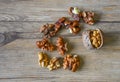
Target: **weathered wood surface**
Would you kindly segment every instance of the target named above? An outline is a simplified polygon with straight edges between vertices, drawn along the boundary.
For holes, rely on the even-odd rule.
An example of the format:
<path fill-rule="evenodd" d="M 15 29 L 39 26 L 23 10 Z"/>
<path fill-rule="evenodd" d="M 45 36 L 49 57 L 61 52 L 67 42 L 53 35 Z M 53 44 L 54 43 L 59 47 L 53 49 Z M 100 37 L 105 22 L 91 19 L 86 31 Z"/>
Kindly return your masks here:
<path fill-rule="evenodd" d="M 78 0 L 74 1 L 66 0 L 62 1 L 58 0 L 0 0 L 0 20 L 3 21 L 54 21 L 58 19 L 58 18 L 62 16 L 66 16 L 70 17 L 67 12 L 68 8 L 71 6 L 77 6 L 83 10 L 89 10 L 94 11 L 98 14 L 98 18 L 100 18 L 99 22 L 100 21 L 120 21 L 119 16 L 120 18 L 120 13 L 119 11 L 120 7 L 119 2 L 120 4 L 120 0 L 88 0 Z"/>
<path fill-rule="evenodd" d="M 8 40 L 4 45 L 0 47 L 0 82 L 55 82 L 120 82 L 120 27 L 120 0 L 72 0 L 74 1 L 66 0 L 62 1 L 58 0 L 0 0 L 0 33 L 2 33 L 6 32 L 8 36 L 11 36 L 12 37 L 11 40 L 7 39 L 5 40 Z M 73 73 L 67 70 L 63 70 L 62 68 L 58 70 L 50 72 L 46 69 L 42 68 L 38 65 L 38 61 L 37 52 L 40 51 L 36 46 L 35 43 L 36 41 L 41 39 L 41 34 L 39 33 L 39 29 L 43 24 L 48 23 L 53 23 L 60 17 L 65 16 L 70 17 L 67 12 L 67 9 L 71 6 L 76 6 L 82 9 L 91 10 L 95 11 L 97 14 L 96 20 L 98 21 L 95 25 L 91 26 L 83 23 L 82 21 L 81 25 L 82 27 L 82 31 L 76 36 L 71 34 L 66 30 L 65 29 L 60 32 L 59 32 L 57 36 L 61 35 L 62 36 L 69 42 L 72 48 L 69 53 L 73 53 L 80 55 L 84 63 L 83 64 L 81 68 L 77 72 Z M 102 29 L 105 34 L 104 35 L 104 46 L 99 50 L 86 50 L 83 45 L 81 37 L 81 34 L 83 30 L 91 29 L 95 29 L 93 28 L 98 28 Z M 50 53 L 51 52 L 47 52 L 51 57 L 55 56 L 59 56 L 55 50 L 54 52 Z M 56 39 L 56 36 L 53 40 L 54 43 Z M 11 33 L 15 36 L 14 37 L 10 35 L 12 34 Z"/>

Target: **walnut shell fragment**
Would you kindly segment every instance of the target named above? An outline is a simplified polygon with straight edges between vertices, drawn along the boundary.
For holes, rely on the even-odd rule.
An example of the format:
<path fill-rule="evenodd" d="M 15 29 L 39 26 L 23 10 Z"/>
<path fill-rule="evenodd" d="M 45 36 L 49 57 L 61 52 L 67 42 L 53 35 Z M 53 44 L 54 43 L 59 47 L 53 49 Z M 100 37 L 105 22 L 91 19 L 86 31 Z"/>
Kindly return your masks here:
<path fill-rule="evenodd" d="M 103 35 L 101 30 L 100 29 L 96 29 L 94 30 L 88 30 L 83 32 L 82 34 L 82 38 L 84 46 L 88 49 L 98 49 L 102 47 L 103 45 Z"/>

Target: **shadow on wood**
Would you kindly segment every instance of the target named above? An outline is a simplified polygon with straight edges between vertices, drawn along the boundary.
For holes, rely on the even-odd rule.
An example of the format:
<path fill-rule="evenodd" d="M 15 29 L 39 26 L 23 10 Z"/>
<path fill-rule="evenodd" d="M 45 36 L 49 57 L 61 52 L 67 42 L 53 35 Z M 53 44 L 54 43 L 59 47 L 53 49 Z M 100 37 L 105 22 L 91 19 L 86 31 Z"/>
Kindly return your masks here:
<path fill-rule="evenodd" d="M 97 11 L 95 11 L 95 18 L 94 16 L 95 24 L 96 24 L 100 22 L 102 15 L 102 13 Z"/>
<path fill-rule="evenodd" d="M 119 36 L 116 34 L 120 34 L 116 32 L 117 33 L 106 33 L 102 34 L 104 35 L 103 39 L 104 37 L 104 44 L 103 42 L 104 46 L 108 46 L 112 44 L 113 44 L 118 41 L 119 40 L 117 40 Z M 117 36 L 116 37 L 116 35 L 117 35 Z"/>
<path fill-rule="evenodd" d="M 0 47 L 5 45 L 17 39 L 18 37 L 17 38 L 17 33 L 15 32 L 6 32 L 2 34 L 0 34 Z"/>

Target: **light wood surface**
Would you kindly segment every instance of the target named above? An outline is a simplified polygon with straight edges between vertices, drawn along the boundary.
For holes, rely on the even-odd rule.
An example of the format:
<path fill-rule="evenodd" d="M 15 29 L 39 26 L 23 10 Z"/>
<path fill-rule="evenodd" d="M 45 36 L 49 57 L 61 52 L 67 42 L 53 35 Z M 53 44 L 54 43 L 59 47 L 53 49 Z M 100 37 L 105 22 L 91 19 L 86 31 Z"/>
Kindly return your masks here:
<path fill-rule="evenodd" d="M 0 48 L 0 82 L 120 82 L 120 0 L 0 0 L 0 33 L 4 33 L 7 37 Z M 86 24 L 82 22 L 81 24 L 82 30 L 79 34 L 75 35 L 70 34 L 67 30 L 63 30 L 58 33 L 58 35 L 52 39 L 54 43 L 55 42 L 57 37 L 58 36 L 62 36 L 69 42 L 71 49 L 69 53 L 76 54 L 77 54 L 81 57 L 83 61 L 83 65 L 82 66 L 78 71 L 74 73 L 68 70 L 60 69 L 53 71 L 50 72 L 49 70 L 42 68 L 38 65 L 38 58 L 37 53 L 41 50 L 36 47 L 35 43 L 37 40 L 41 40 L 41 33 L 39 33 L 39 28 L 44 24 L 49 23 L 53 23 L 58 19 L 63 16 L 70 17 L 67 12 L 67 11 L 70 6 L 76 6 L 80 8 L 82 9 L 80 10 L 88 10 L 95 11 L 97 15 L 96 18 L 97 22 L 95 25 L 91 26 Z M 81 34 L 84 30 L 90 29 L 94 29 L 96 28 L 100 28 L 104 33 L 104 45 L 101 49 L 97 50 L 87 50 L 83 45 L 82 41 Z M 52 52 L 47 52 L 51 57 L 55 56 L 56 57 L 60 56 L 56 51 Z"/>

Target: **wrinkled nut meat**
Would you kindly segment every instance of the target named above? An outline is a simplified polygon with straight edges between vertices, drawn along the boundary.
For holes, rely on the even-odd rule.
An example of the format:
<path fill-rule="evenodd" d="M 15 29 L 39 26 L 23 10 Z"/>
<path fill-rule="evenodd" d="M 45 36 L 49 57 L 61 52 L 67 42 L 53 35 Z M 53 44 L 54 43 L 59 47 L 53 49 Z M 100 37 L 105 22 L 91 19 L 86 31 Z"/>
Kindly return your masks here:
<path fill-rule="evenodd" d="M 81 10 L 76 7 L 70 7 L 68 11 L 70 15 L 71 15 L 74 20 L 80 21 L 80 19 L 83 19 L 85 23 L 90 24 L 88 25 L 93 25 L 95 23 L 94 18 L 95 15 L 94 12 L 86 11 L 81 12 L 79 11 Z"/>
<path fill-rule="evenodd" d="M 61 67 L 59 58 L 55 57 L 51 58 L 53 59 L 50 59 L 49 65 L 47 67 L 50 71 L 53 70 L 55 70 Z"/>
<path fill-rule="evenodd" d="M 94 23 L 94 14 L 95 16 L 94 12 L 84 11 L 82 13 L 82 17 L 85 23 L 90 24 L 88 25 L 93 25 Z"/>
<path fill-rule="evenodd" d="M 66 41 L 65 43 L 62 37 L 58 37 L 60 38 L 57 38 L 57 44 L 56 42 L 57 49 L 60 55 L 61 53 L 62 57 L 65 53 L 66 52 L 68 51 L 67 45 Z"/>
<path fill-rule="evenodd" d="M 75 20 L 76 21 L 72 21 L 71 25 L 68 26 L 70 31 L 70 33 L 76 34 L 79 33 L 80 29 L 79 22 Z"/>
<path fill-rule="evenodd" d="M 66 17 L 64 17 L 60 18 L 55 24 L 47 24 L 42 26 L 40 30 L 41 33 L 43 33 L 44 38 L 50 38 L 56 35 L 56 34 L 60 29 L 61 28 L 64 26 L 64 22 L 66 19 Z"/>
<path fill-rule="evenodd" d="M 55 46 L 51 43 L 50 42 L 47 38 L 45 38 L 40 41 L 36 41 L 36 45 L 39 46 L 37 47 L 43 50 L 51 51 L 55 50 Z"/>
<path fill-rule="evenodd" d="M 72 71 L 73 72 L 77 71 L 77 70 L 80 66 L 80 59 L 78 55 L 72 55 L 68 54 L 67 56 L 66 54 L 66 58 L 65 56 L 63 62 L 63 67 L 64 69 L 68 69 Z"/>
<path fill-rule="evenodd" d="M 56 27 L 60 27 L 58 28 L 63 27 L 64 27 L 64 23 L 66 19 L 67 21 L 67 18 L 66 17 L 62 17 L 55 23 Z"/>
<path fill-rule="evenodd" d="M 92 30 L 84 31 L 82 35 L 83 42 L 84 46 L 88 49 L 95 49 L 93 48 L 97 49 L 101 48 L 103 44 L 103 37 L 102 33 L 100 29 L 95 29 L 97 30 Z"/>
<path fill-rule="evenodd" d="M 55 24 L 56 31 L 58 32 L 60 28 L 64 27 L 64 23 L 66 19 L 66 17 L 61 17 Z"/>
<path fill-rule="evenodd" d="M 51 38 L 53 35 L 54 37 L 57 32 L 55 29 L 55 25 L 53 24 L 45 24 L 47 25 L 43 25 L 40 30 L 41 33 L 43 33 L 43 37 L 46 38 Z"/>
<path fill-rule="evenodd" d="M 48 55 L 42 52 L 40 52 L 38 53 L 38 57 L 39 65 L 42 67 L 47 67 L 49 63 L 49 57 L 47 56 Z"/>
<path fill-rule="evenodd" d="M 80 10 L 76 7 L 70 7 L 68 11 L 69 13 L 72 17 L 74 19 L 78 21 L 80 21 L 81 15 L 81 14 Z"/>
<path fill-rule="evenodd" d="M 79 33 L 80 29 L 80 26 L 79 21 L 75 20 L 74 21 L 66 20 L 64 24 L 65 24 L 66 28 L 67 28 L 71 31 L 69 32 L 75 34 Z"/>

